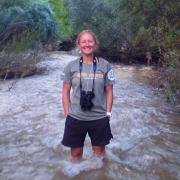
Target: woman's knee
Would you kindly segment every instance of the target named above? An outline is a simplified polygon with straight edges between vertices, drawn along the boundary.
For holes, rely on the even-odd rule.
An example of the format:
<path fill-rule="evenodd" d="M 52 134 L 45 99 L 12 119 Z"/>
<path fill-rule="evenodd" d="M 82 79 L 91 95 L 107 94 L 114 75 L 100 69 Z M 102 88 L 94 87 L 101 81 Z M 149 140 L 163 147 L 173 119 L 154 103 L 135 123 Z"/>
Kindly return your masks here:
<path fill-rule="evenodd" d="M 105 155 L 105 146 L 92 146 L 93 151 L 95 155 L 102 156 L 100 155 Z"/>
<path fill-rule="evenodd" d="M 82 157 L 83 152 L 83 148 L 71 148 L 71 156 L 74 157 Z"/>
<path fill-rule="evenodd" d="M 83 150 L 83 148 L 71 148 L 71 161 L 74 162 L 78 162 L 82 160 Z"/>

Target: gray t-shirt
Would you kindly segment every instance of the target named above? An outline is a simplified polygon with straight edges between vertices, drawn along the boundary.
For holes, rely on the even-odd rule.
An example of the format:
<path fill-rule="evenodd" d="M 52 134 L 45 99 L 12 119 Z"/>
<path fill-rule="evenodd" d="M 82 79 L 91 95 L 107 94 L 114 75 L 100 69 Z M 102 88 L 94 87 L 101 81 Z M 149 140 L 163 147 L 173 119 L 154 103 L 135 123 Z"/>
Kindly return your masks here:
<path fill-rule="evenodd" d="M 63 72 L 62 77 L 63 82 L 70 83 L 72 87 L 71 95 L 70 96 L 71 102 L 69 111 L 69 115 L 79 120 L 86 121 L 96 120 L 102 118 L 106 116 L 106 100 L 105 89 L 104 87 L 109 84 L 114 84 L 115 79 L 114 76 L 112 68 L 109 62 L 104 59 L 98 57 L 97 62 L 94 85 L 94 90 L 95 96 L 92 101 L 94 105 L 93 108 L 89 111 L 83 111 L 80 106 L 80 78 L 79 65 L 79 61 L 80 59 L 75 60 L 69 63 L 65 68 Z M 93 64 L 87 64 L 83 63 L 81 75 L 82 87 L 83 90 L 87 91 L 91 91 L 93 86 L 94 71 L 93 70 Z"/>

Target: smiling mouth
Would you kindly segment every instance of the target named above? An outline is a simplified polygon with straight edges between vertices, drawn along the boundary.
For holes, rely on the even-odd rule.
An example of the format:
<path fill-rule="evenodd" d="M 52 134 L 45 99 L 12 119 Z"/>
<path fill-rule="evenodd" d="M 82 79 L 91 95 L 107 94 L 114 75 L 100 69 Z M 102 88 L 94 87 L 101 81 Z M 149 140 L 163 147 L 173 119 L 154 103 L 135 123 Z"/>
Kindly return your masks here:
<path fill-rule="evenodd" d="M 83 48 L 85 49 L 92 49 L 92 47 L 90 46 L 86 47 Z"/>

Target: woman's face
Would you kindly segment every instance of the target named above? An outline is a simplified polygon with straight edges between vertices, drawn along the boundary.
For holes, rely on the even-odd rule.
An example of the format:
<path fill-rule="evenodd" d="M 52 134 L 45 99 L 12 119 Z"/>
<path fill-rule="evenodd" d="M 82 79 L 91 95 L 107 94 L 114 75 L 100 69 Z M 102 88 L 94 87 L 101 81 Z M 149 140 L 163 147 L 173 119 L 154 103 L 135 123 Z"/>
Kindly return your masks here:
<path fill-rule="evenodd" d="M 91 55 L 93 54 L 96 47 L 96 44 L 93 37 L 90 33 L 85 33 L 81 35 L 80 38 L 78 46 L 80 49 L 82 54 L 85 55 Z"/>

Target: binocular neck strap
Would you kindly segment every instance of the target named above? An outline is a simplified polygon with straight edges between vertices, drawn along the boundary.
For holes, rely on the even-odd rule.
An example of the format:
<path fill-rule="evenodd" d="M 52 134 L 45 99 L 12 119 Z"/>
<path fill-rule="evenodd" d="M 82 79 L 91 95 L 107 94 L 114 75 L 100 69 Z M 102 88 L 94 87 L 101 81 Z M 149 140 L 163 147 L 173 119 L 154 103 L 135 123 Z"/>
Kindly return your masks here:
<path fill-rule="evenodd" d="M 81 74 L 83 67 L 83 58 L 81 57 L 79 62 L 79 66 L 80 78 L 80 91 L 82 91 L 82 85 Z M 93 59 L 93 70 L 94 74 L 93 79 L 93 83 L 92 92 L 94 92 L 94 86 L 95 80 L 95 76 L 97 64 L 95 57 Z"/>

